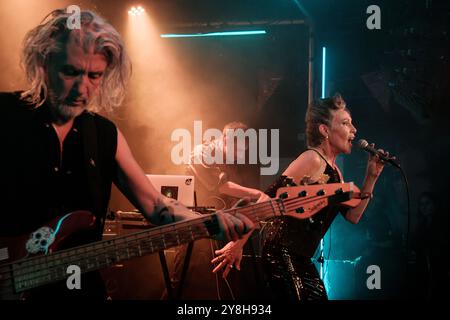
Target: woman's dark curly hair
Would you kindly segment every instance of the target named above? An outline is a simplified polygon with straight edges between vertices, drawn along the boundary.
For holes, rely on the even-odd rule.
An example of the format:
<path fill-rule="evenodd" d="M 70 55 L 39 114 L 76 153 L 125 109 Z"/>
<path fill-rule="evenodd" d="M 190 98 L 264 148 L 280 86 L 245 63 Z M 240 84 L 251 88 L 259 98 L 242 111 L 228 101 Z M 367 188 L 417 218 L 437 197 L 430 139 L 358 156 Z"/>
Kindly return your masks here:
<path fill-rule="evenodd" d="M 307 145 L 310 147 L 315 147 L 321 144 L 324 139 L 323 135 L 319 132 L 319 127 L 322 123 L 330 127 L 333 116 L 332 111 L 343 109 L 350 113 L 350 111 L 346 108 L 346 104 L 341 95 L 336 93 L 334 96 L 322 99 L 315 100 L 308 106 L 305 118 L 306 130 L 306 135 Z"/>

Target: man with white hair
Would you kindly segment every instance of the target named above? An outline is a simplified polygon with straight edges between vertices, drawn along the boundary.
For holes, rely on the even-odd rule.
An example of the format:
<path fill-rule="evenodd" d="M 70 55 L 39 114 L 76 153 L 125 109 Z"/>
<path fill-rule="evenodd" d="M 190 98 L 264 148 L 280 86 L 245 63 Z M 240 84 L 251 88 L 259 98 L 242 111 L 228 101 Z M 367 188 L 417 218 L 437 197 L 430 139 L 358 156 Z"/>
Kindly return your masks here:
<path fill-rule="evenodd" d="M 22 62 L 30 87 L 26 92 L 0 93 L 0 137 L 3 144 L 1 183 L 3 184 L 2 209 L 0 224 L 0 237 L 9 237 L 31 232 L 60 215 L 77 210 L 88 210 L 96 216 L 96 229 L 71 241 L 68 245 L 73 246 L 100 240 L 113 182 L 145 216 L 152 224 L 161 225 L 199 217 L 176 201 L 165 197 L 156 191 L 133 156 L 123 135 L 112 122 L 96 113 L 100 111 L 110 112 L 122 103 L 131 70 L 131 65 L 119 33 L 106 21 L 91 11 L 80 11 L 80 28 L 70 29 L 67 22 L 71 15 L 64 10 L 54 10 L 40 25 L 29 31 L 25 38 L 22 55 Z M 54 286 L 41 288 L 34 292 L 33 297 L 58 297 L 73 296 L 105 298 L 105 291 L 98 273 L 82 275 L 82 290 L 68 290 L 63 282 Z M 220 229 L 218 238 L 237 239 L 253 227 L 252 222 L 245 217 L 217 213 Z"/>

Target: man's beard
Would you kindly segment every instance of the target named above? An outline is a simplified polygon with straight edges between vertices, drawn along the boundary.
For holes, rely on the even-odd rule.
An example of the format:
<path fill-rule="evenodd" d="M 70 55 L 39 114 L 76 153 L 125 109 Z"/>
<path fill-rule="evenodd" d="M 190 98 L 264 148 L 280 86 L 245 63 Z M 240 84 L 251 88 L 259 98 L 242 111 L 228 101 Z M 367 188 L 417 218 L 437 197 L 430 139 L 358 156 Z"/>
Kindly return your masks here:
<path fill-rule="evenodd" d="M 59 103 L 55 106 L 53 107 L 55 112 L 58 117 L 59 118 L 65 122 L 66 122 L 74 118 L 80 114 L 84 109 L 85 108 L 80 106 L 74 107 L 73 107 Z"/>
<path fill-rule="evenodd" d="M 78 106 L 70 106 L 65 104 L 57 99 L 53 93 L 49 92 L 49 102 L 51 112 L 56 121 L 59 122 L 65 123 L 73 119 L 82 113 L 86 109 L 86 105 Z"/>

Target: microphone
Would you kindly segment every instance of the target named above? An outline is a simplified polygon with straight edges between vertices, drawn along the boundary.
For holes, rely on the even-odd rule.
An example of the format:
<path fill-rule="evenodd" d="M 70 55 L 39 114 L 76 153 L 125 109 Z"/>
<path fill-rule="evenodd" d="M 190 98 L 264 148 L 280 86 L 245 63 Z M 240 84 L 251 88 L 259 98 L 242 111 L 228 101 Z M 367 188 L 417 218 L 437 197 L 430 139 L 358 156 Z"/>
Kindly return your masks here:
<path fill-rule="evenodd" d="M 398 168 L 400 168 L 400 164 L 396 162 L 393 158 L 394 157 L 388 157 L 384 154 L 377 150 L 371 146 L 369 144 L 366 140 L 362 139 L 361 138 L 358 142 L 358 146 L 362 149 L 369 153 L 373 155 L 378 155 L 380 159 L 387 163 L 389 163 L 394 166 Z"/>

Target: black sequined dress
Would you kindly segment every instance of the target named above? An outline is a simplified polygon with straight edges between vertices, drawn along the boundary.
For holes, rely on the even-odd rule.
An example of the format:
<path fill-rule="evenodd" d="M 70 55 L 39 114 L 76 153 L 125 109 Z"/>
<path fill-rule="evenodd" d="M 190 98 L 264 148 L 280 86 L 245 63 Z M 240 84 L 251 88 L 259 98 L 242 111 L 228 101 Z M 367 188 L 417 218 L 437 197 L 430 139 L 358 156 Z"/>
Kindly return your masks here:
<path fill-rule="evenodd" d="M 326 207 L 309 219 L 301 220 L 288 216 L 280 218 L 276 218 L 267 224 L 265 228 L 265 238 L 263 248 L 263 266 L 271 292 L 275 299 L 292 300 L 316 300 L 327 299 L 326 291 L 315 266 L 311 260 L 322 238 L 339 212 L 345 215 L 345 209 L 337 207 Z M 270 197 L 275 197 L 277 189 L 281 187 L 295 185 L 291 178 L 282 175 L 270 186 L 266 192 Z M 336 183 L 341 182 L 339 173 L 327 163 L 324 173 L 330 177 L 327 183 Z"/>

